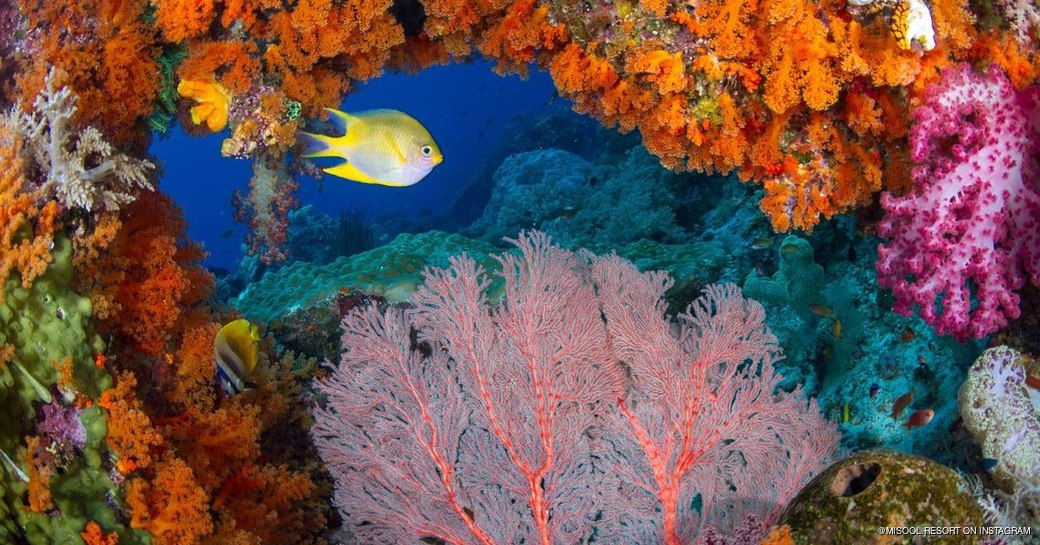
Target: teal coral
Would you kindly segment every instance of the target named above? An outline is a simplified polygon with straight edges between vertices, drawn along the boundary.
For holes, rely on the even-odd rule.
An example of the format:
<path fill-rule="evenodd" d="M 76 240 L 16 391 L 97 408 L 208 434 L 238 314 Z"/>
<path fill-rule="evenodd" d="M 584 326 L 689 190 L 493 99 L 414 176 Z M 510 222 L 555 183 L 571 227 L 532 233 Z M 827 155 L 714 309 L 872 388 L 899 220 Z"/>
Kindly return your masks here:
<path fill-rule="evenodd" d="M 591 162 L 576 154 L 558 149 L 541 150 L 515 154 L 506 159 L 495 173 L 491 199 L 482 216 L 470 227 L 469 232 L 488 242 L 495 243 L 524 229 L 538 229 L 548 233 L 563 246 L 597 248 L 614 247 L 642 239 L 679 243 L 683 239 L 682 230 L 676 224 L 676 210 L 681 206 L 674 187 L 687 178 L 665 169 L 642 147 L 631 148 L 620 160 Z"/>

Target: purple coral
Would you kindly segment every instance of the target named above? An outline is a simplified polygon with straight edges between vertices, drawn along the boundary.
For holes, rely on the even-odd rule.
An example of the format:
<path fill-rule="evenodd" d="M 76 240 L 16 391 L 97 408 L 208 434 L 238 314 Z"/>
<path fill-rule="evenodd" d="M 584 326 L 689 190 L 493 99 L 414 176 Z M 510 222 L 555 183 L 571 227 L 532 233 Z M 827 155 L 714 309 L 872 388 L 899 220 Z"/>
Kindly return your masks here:
<path fill-rule="evenodd" d="M 42 406 L 42 417 L 37 426 L 38 434 L 47 437 L 53 442 L 69 444 L 81 449 L 85 446 L 86 438 L 86 431 L 79 416 L 79 412 L 75 407 L 62 405 L 57 403 L 53 403 Z"/>

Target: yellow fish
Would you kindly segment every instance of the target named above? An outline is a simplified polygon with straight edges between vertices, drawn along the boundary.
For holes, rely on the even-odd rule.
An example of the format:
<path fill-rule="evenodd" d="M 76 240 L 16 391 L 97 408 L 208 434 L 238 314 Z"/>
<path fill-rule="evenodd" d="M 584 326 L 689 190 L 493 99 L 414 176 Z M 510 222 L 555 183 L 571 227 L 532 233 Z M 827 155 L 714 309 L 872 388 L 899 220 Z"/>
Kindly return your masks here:
<path fill-rule="evenodd" d="M 436 166 L 443 161 L 443 155 L 430 133 L 420 122 L 400 111 L 384 109 L 348 114 L 334 109 L 326 108 L 331 122 L 343 136 L 336 137 L 300 132 L 300 138 L 305 148 L 303 157 L 334 157 L 345 159 L 344 163 L 323 170 L 332 175 L 359 182 L 396 187 L 410 186 L 420 181 Z"/>
<path fill-rule="evenodd" d="M 249 388 L 246 380 L 256 366 L 258 355 L 258 343 L 260 339 L 258 328 L 248 320 L 240 319 L 230 322 L 221 328 L 214 339 L 214 356 L 217 366 L 217 379 L 221 386 L 228 395 L 234 395 Z"/>

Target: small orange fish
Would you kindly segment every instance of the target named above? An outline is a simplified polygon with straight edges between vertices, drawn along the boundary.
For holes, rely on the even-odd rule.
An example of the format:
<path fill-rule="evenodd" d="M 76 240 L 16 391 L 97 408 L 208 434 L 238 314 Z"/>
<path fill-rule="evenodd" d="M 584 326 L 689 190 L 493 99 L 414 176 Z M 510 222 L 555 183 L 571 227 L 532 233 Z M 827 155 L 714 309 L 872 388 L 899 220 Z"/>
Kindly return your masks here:
<path fill-rule="evenodd" d="M 904 410 L 913 400 L 913 392 L 910 391 L 898 398 L 894 403 L 891 414 L 891 418 L 898 419 Z"/>
<path fill-rule="evenodd" d="M 825 305 L 819 304 L 811 304 L 809 307 L 812 312 L 817 315 L 822 317 L 831 318 L 835 318 L 835 312 L 829 307 Z"/>
<path fill-rule="evenodd" d="M 903 342 L 908 342 L 914 339 L 916 335 L 913 329 L 908 326 L 904 328 L 899 339 Z"/>
<path fill-rule="evenodd" d="M 770 248 L 774 243 L 774 238 L 769 236 L 765 237 L 761 237 L 754 240 L 751 246 L 752 250 L 760 250 Z"/>
<path fill-rule="evenodd" d="M 1031 374 L 1027 374 L 1025 381 L 1026 385 L 1036 390 L 1040 391 L 1040 377 Z"/>
<path fill-rule="evenodd" d="M 910 430 L 916 427 L 924 426 L 930 422 L 934 416 L 934 411 L 930 409 L 925 409 L 923 410 L 919 410 L 913 413 L 909 418 L 905 426 L 906 430 Z"/>
<path fill-rule="evenodd" d="M 835 320 L 832 327 L 832 332 L 834 341 L 837 342 L 841 339 L 843 334 L 843 330 L 842 325 L 840 320 Z"/>

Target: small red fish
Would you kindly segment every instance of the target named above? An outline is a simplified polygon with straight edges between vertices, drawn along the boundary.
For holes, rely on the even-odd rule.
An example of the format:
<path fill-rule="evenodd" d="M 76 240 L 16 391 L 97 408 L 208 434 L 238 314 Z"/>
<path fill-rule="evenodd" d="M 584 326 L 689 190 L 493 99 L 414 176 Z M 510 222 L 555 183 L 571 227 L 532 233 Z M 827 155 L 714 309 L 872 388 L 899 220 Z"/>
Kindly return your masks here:
<path fill-rule="evenodd" d="M 1040 391 L 1040 377 L 1031 374 L 1027 374 L 1025 381 L 1026 385 L 1036 390 Z"/>
<path fill-rule="evenodd" d="M 913 392 L 911 391 L 903 395 L 896 400 L 893 406 L 891 414 L 891 418 L 898 419 L 904 410 L 913 400 Z"/>
<path fill-rule="evenodd" d="M 904 427 L 908 430 L 928 424 L 934 416 L 934 411 L 930 409 L 926 409 L 922 410 L 918 410 L 911 415 Z"/>

